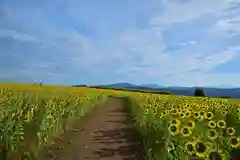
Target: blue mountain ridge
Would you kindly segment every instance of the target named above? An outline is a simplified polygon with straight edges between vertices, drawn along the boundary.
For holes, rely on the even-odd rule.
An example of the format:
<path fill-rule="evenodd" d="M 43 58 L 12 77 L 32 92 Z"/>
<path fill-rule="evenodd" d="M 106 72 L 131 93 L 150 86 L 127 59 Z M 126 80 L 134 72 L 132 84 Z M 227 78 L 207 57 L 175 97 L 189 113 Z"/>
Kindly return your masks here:
<path fill-rule="evenodd" d="M 155 90 L 168 91 L 176 95 L 193 96 L 194 94 L 194 92 L 197 87 L 185 87 L 171 86 L 167 87 L 163 86 L 160 86 L 156 84 L 146 84 L 138 85 L 127 83 L 115 83 L 117 84 L 102 85 L 102 86 L 114 88 L 131 89 L 150 89 Z M 202 87 L 206 96 L 213 97 L 221 96 L 221 97 L 225 96 L 233 98 L 240 98 L 240 88 L 222 88 L 206 87 Z"/>

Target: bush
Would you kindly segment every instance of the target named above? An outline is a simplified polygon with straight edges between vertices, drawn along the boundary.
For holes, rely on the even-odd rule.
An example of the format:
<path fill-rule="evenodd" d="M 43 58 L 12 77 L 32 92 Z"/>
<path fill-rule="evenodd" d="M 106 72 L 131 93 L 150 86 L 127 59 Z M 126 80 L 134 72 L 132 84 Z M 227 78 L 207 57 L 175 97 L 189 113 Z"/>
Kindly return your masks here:
<path fill-rule="evenodd" d="M 205 96 L 204 92 L 202 88 L 196 88 L 195 91 L 194 96 L 203 97 Z"/>

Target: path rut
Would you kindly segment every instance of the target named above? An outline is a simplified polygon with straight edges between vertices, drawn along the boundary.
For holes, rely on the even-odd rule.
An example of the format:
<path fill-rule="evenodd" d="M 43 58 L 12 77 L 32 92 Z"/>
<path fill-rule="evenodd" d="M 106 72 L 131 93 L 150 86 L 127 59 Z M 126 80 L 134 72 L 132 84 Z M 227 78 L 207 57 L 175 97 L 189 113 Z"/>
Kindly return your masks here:
<path fill-rule="evenodd" d="M 55 144 L 50 147 L 41 159 L 48 160 L 52 159 L 59 160 L 125 160 L 139 160 L 143 159 L 142 156 L 141 142 L 137 133 L 134 129 L 132 125 L 130 117 L 124 108 L 124 100 L 115 98 L 109 100 L 104 106 L 98 107 L 85 119 L 83 124 L 77 125 L 72 132 L 67 133 L 63 135 L 62 139 L 57 140 Z"/>

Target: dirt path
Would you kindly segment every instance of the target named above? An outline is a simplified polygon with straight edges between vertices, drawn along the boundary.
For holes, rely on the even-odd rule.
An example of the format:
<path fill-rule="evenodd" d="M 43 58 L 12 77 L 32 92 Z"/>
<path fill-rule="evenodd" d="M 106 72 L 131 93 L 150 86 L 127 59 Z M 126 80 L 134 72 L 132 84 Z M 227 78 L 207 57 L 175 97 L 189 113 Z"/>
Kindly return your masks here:
<path fill-rule="evenodd" d="M 140 142 L 136 133 L 133 129 L 129 117 L 125 111 L 124 108 L 123 100 L 117 99 L 110 99 L 105 106 L 97 108 L 85 119 L 83 125 L 78 125 L 74 128 L 74 132 L 70 132 L 63 135 L 62 139 L 56 141 L 56 143 L 48 149 L 48 153 L 44 154 L 42 159 L 47 160 L 53 159 L 58 160 L 141 160 L 142 158 L 141 154 L 142 154 Z"/>

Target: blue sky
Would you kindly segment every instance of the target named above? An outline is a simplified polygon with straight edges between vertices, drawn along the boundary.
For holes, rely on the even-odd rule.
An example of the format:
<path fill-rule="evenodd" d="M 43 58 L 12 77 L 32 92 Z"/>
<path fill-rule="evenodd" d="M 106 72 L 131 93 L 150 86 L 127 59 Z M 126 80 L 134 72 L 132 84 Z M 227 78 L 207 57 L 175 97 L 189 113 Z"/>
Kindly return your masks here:
<path fill-rule="evenodd" d="M 119 82 L 127 82 L 137 84 L 156 84 L 170 86 L 221 86 L 225 85 L 240 86 L 240 0 L 234 0 L 114 0 L 50 0 L 0 0 L 0 81 L 31 82 L 42 79 L 44 83 L 65 85 L 76 84 L 105 84 Z"/>

